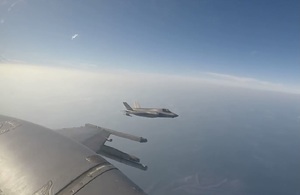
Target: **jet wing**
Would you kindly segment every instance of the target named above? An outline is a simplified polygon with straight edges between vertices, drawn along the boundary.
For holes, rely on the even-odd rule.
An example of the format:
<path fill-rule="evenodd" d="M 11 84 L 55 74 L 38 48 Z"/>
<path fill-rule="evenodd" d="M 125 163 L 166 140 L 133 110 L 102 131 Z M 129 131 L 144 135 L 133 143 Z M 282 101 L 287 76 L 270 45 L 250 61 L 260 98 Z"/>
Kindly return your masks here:
<path fill-rule="evenodd" d="M 48 128 L 26 121 L 6 116 L 0 115 L 0 195 L 83 195 L 97 195 L 101 194 L 114 195 L 146 195 L 143 191 L 116 168 L 99 155 L 87 147 L 76 141 Z M 127 158 L 123 161 L 136 165 L 140 165 L 133 160 Z M 77 138 L 81 129 L 84 130 L 84 126 L 71 132 L 77 132 Z M 112 152 L 115 158 L 122 158 Z M 96 130 L 99 128 L 88 128 L 88 130 Z"/>
<path fill-rule="evenodd" d="M 158 113 L 153 111 L 148 111 L 146 112 L 147 114 L 158 115 Z"/>
<path fill-rule="evenodd" d="M 148 167 L 140 163 L 140 159 L 134 156 L 121 151 L 112 147 L 105 145 L 106 141 L 112 142 L 112 139 L 109 139 L 110 135 L 113 135 L 131 140 L 143 143 L 143 142 L 147 142 L 147 138 L 140 137 L 125 133 L 105 128 L 90 124 L 86 124 L 85 126 L 69 128 L 58 129 L 57 131 L 62 134 L 75 140 L 81 143 L 94 151 L 99 154 L 112 159 L 131 166 L 144 170 Z"/>

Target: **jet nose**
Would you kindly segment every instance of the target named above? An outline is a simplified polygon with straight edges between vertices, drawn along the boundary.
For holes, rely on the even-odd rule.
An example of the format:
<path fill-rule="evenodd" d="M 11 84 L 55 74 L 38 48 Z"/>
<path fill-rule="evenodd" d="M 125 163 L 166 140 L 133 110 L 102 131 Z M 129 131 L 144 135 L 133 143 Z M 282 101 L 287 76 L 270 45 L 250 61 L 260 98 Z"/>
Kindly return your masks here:
<path fill-rule="evenodd" d="M 175 118 L 179 116 L 180 115 L 178 115 L 174 113 L 173 118 Z"/>

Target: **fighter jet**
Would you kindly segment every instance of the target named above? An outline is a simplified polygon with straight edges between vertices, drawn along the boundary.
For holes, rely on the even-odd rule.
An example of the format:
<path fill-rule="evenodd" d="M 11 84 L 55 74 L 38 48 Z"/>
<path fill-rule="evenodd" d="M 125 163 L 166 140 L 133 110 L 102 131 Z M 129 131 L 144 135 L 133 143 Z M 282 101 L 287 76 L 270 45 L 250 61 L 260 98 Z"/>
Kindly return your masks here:
<path fill-rule="evenodd" d="M 107 141 L 113 141 L 109 136 L 112 135 L 117 136 L 140 142 L 146 142 L 147 139 L 97 126 L 89 124 L 80 127 L 68 128 L 58 130 L 54 130 L 22 120 L 6 116 L 0 115 L 0 195 L 75 195 L 94 195 L 98 194 L 115 195 L 145 195 L 145 193 L 114 166 L 104 159 L 101 155 L 144 170 L 148 167 L 141 164 L 138 158 L 118 150 L 109 146 L 103 145 Z"/>
<path fill-rule="evenodd" d="M 133 109 L 127 102 L 123 102 L 123 103 L 127 110 L 124 111 L 126 116 L 136 115 L 137 116 L 152 118 L 162 117 L 165 118 L 174 118 L 179 116 L 168 109 L 164 108 L 141 108 L 139 104 L 136 101 L 134 104 Z"/>

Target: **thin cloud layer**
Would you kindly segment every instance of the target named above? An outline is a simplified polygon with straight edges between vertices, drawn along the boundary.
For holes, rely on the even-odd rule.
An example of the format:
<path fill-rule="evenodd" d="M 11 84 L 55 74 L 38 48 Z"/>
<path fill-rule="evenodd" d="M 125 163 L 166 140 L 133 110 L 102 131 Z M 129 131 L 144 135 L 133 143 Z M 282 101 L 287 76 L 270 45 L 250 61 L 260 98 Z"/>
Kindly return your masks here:
<path fill-rule="evenodd" d="M 283 92 L 300 94 L 300 92 L 299 87 L 286 86 L 282 84 L 278 83 L 274 83 L 257 79 L 256 78 L 242 77 L 225 74 L 216 73 L 210 72 L 205 73 L 205 74 L 208 78 L 216 80 L 222 84 L 236 86 L 254 89 L 267 90 Z"/>
<path fill-rule="evenodd" d="M 21 1 L 19 0 L 17 1 L 16 1 L 10 5 L 8 9 L 6 10 L 9 12 Z"/>
<path fill-rule="evenodd" d="M 185 86 L 189 84 L 195 85 L 208 83 L 209 84 L 223 85 L 227 86 L 264 90 L 283 92 L 287 93 L 300 94 L 300 87 L 287 86 L 282 84 L 265 81 L 254 78 L 245 77 L 241 77 L 232 75 L 209 72 L 203 73 L 196 77 L 181 76 L 175 75 L 170 75 L 149 73 L 145 73 L 131 72 L 127 70 L 107 70 L 99 69 L 94 66 L 90 67 L 89 65 L 87 69 L 78 69 L 71 67 L 65 68 L 38 66 L 27 65 L 23 63 L 19 63 L 21 65 L 5 65 L 5 61 L 0 69 L 5 70 L 14 70 L 17 72 L 23 73 L 24 76 L 26 72 L 30 74 L 32 70 L 42 72 L 39 74 L 43 74 L 43 72 L 48 75 L 52 73 L 55 75 L 71 75 L 76 72 L 76 75 L 80 75 L 80 77 L 84 77 L 88 75 L 92 76 L 87 80 L 91 80 L 91 78 L 101 78 L 102 82 L 106 82 L 106 79 L 114 79 L 118 82 L 126 83 L 126 82 L 130 85 L 136 85 L 142 81 L 149 86 L 153 84 L 166 84 L 166 83 L 174 85 Z M 18 63 L 17 61 L 12 63 Z M 49 79 L 52 79 L 51 75 Z M 76 39 L 77 36 L 74 35 Z M 89 68 L 91 69 L 89 72 Z"/>
<path fill-rule="evenodd" d="M 2 90 L 0 106 L 2 114 L 13 116 L 31 121 L 35 121 L 46 126 L 60 127 L 62 125 L 66 126 L 81 125 L 87 122 L 87 117 L 93 121 L 102 121 L 102 125 L 109 124 L 114 126 L 108 118 L 118 116 L 118 120 L 125 120 L 121 113 L 123 106 L 121 102 L 126 101 L 131 102 L 137 100 L 143 105 L 148 106 L 165 106 L 177 113 L 180 106 L 184 107 L 193 107 L 192 102 L 196 102 L 203 105 L 215 98 L 217 102 L 226 101 L 217 97 L 229 95 L 236 97 L 244 96 L 243 94 L 255 96 L 259 95 L 261 91 L 249 90 L 247 88 L 264 90 L 283 91 L 293 93 L 297 92 L 275 86 L 271 83 L 261 82 L 258 80 L 214 73 L 207 74 L 206 77 L 192 77 L 142 73 L 133 73 L 128 71 L 120 70 L 115 71 L 99 69 L 83 70 L 67 67 L 68 68 L 59 67 L 35 66 L 22 64 L 14 65 L 15 64 L 2 63 L 0 66 L 0 87 Z M 75 119 L 69 125 L 65 122 L 67 118 Z M 269 96 L 275 95 L 273 93 L 263 92 Z M 287 93 L 282 95 L 291 97 Z M 183 102 L 190 105 L 181 105 Z"/>

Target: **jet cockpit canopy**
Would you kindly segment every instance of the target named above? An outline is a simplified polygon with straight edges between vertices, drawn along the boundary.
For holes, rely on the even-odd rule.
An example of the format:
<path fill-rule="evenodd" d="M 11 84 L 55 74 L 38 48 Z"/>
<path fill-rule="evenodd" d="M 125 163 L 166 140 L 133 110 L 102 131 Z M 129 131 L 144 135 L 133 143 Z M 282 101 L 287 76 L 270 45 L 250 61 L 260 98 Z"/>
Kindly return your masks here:
<path fill-rule="evenodd" d="M 171 113 L 169 109 L 167 109 L 163 108 L 162 111 L 164 112 Z"/>

